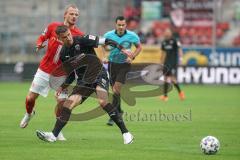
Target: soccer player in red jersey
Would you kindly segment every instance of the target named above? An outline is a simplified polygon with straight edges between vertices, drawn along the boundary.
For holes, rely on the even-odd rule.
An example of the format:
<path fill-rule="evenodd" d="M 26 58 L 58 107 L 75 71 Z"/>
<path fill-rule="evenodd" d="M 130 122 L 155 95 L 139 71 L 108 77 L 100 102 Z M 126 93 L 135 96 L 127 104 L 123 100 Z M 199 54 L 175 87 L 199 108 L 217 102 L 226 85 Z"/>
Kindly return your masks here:
<path fill-rule="evenodd" d="M 70 31 L 74 36 L 78 35 L 79 37 L 85 35 L 76 27 L 76 23 L 79 16 L 79 11 L 76 5 L 70 5 L 66 7 L 64 15 L 64 22 L 51 22 L 48 26 L 44 31 L 38 38 L 36 44 L 36 52 L 45 47 L 46 40 L 48 44 L 47 47 L 46 53 L 41 61 L 37 71 L 32 82 L 28 95 L 26 96 L 26 100 L 25 104 L 26 108 L 26 112 L 23 118 L 20 123 L 20 128 L 25 128 L 35 113 L 34 109 L 35 102 L 39 95 L 44 96 L 42 97 L 47 97 L 50 87 L 50 82 L 49 84 L 51 74 L 61 63 L 60 58 L 59 60 L 60 55 L 59 54 L 62 47 L 62 43 L 57 38 L 55 31 L 58 26 L 63 24 L 69 27 Z M 61 106 L 60 103 L 62 103 L 67 96 L 68 95 L 63 92 L 56 96 L 57 102 L 57 106 Z M 58 140 L 66 140 L 61 133 Z M 56 110 L 56 117 L 59 114 Z"/>

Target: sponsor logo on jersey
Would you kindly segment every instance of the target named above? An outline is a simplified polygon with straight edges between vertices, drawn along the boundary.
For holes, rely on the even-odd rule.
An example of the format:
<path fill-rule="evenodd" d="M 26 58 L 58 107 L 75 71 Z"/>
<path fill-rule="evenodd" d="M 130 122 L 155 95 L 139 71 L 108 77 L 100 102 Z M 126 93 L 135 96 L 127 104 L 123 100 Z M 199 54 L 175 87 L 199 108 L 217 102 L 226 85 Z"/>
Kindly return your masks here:
<path fill-rule="evenodd" d="M 92 35 L 89 35 L 89 39 L 94 40 L 96 40 L 96 36 Z"/>

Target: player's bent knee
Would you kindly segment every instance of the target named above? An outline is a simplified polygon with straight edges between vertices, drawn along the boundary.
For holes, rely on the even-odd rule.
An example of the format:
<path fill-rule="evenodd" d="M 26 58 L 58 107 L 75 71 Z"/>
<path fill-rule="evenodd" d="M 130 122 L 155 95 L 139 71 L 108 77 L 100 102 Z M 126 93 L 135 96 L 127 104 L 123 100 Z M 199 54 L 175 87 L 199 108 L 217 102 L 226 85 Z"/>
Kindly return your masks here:
<path fill-rule="evenodd" d="M 80 103 L 80 101 L 74 101 L 72 104 L 71 102 L 70 109 L 72 109 L 79 105 Z"/>
<path fill-rule="evenodd" d="M 102 108 L 106 106 L 108 102 L 105 100 L 99 100 L 99 104 Z"/>
<path fill-rule="evenodd" d="M 63 106 L 67 108 L 72 109 L 78 105 L 80 104 L 82 98 L 80 97 L 82 96 L 76 95 L 72 95 L 74 96 L 70 96 L 66 101 L 65 99 Z"/>
<path fill-rule="evenodd" d="M 36 99 L 34 96 L 28 95 L 26 98 L 28 102 L 34 102 Z"/>
<path fill-rule="evenodd" d="M 28 101 L 34 101 L 38 98 L 39 94 L 31 92 L 29 92 L 26 98 L 27 98 Z"/>
<path fill-rule="evenodd" d="M 73 107 L 70 107 L 74 104 L 73 103 L 71 100 L 67 100 L 63 103 L 63 107 L 70 109 Z"/>
<path fill-rule="evenodd" d="M 114 89 L 113 87 L 113 92 L 116 94 L 120 94 L 120 88 L 116 87 Z"/>

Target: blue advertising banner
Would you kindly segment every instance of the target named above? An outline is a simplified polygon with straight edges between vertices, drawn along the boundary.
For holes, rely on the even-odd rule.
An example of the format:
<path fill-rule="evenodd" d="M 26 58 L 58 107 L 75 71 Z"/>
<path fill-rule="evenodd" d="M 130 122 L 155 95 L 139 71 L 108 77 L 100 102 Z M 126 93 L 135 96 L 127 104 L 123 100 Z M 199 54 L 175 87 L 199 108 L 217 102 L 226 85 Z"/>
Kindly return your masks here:
<path fill-rule="evenodd" d="M 183 59 L 183 63 L 184 65 L 193 66 L 224 66 L 240 67 L 240 48 L 216 48 L 216 53 L 214 53 L 212 52 L 212 48 L 199 48 L 195 47 L 197 48 L 183 48 L 184 54 Z"/>

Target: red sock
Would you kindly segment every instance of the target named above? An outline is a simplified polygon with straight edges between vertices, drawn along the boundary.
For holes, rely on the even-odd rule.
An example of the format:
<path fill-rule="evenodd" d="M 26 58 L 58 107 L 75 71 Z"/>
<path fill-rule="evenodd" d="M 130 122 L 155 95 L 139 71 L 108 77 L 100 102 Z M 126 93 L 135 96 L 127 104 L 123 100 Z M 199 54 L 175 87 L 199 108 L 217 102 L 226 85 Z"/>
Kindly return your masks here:
<path fill-rule="evenodd" d="M 35 103 L 35 100 L 31 101 L 27 100 L 29 99 L 27 97 L 25 103 L 27 113 L 30 114 L 32 113 Z"/>

